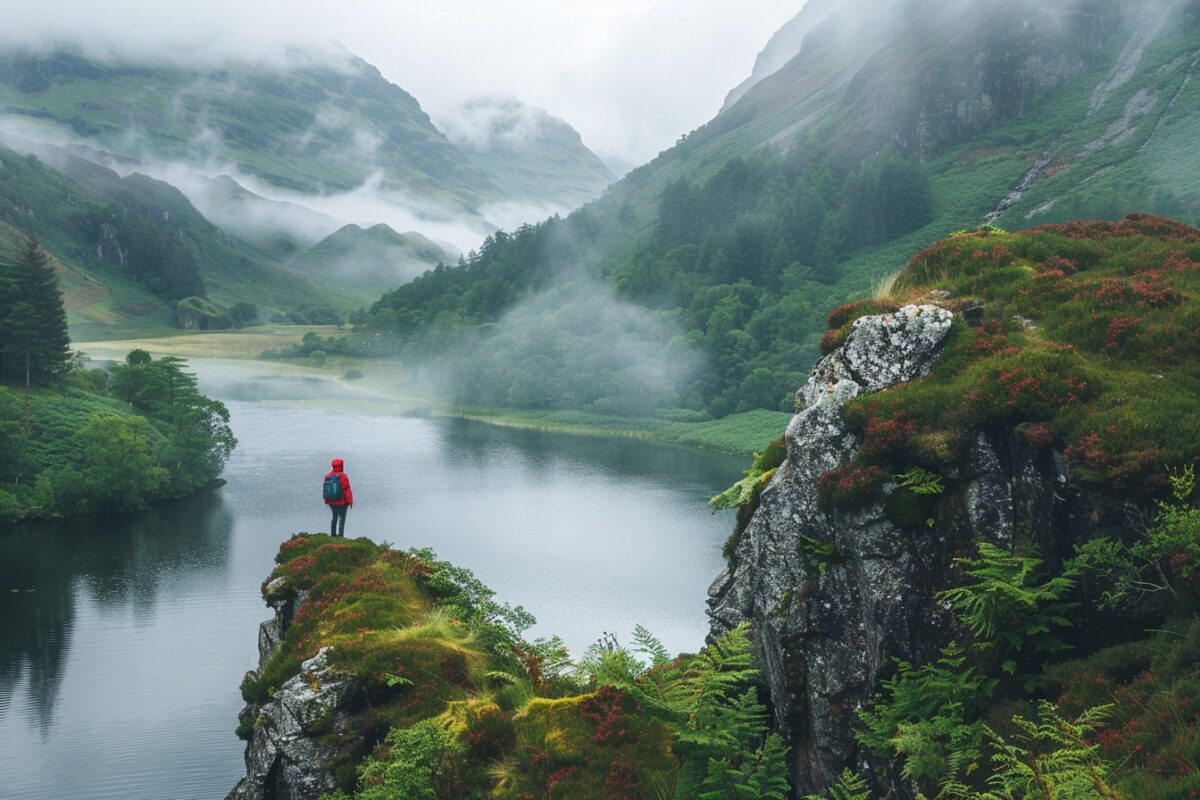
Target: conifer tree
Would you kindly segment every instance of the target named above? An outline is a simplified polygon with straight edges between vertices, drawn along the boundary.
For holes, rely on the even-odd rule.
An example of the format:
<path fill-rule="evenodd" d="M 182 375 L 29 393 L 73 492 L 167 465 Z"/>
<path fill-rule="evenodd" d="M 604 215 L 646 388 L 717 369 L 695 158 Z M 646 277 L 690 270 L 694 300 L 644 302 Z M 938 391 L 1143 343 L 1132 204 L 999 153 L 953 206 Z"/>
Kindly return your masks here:
<path fill-rule="evenodd" d="M 0 309 L 2 319 L 5 379 L 19 378 L 21 383 L 44 382 L 65 370 L 70 356 L 66 317 L 58 281 L 49 257 L 36 240 L 28 239 L 12 270 L 13 277 L 6 307 Z"/>

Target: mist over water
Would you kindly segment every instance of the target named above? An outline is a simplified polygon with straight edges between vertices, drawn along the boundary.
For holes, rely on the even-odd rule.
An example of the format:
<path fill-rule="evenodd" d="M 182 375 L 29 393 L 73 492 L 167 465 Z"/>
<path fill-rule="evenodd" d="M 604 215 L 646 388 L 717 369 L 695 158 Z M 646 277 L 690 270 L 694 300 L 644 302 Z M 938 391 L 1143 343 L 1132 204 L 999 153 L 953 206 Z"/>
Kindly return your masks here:
<path fill-rule="evenodd" d="M 407 547 L 432 546 L 440 556 L 472 569 L 506 602 L 523 605 L 540 620 L 532 635 L 561 634 L 576 653 L 609 630 L 626 640 L 635 623 L 647 625 L 674 651 L 696 650 L 705 636 L 704 592 L 723 564 L 719 550 L 733 522 L 727 514 L 710 515 L 705 500 L 740 476 L 743 460 L 636 442 L 560 436 L 380 413 L 378 396 L 280 368 L 194 361 L 203 391 L 227 401 L 240 443 L 224 472 L 229 483 L 219 492 L 124 519 L 82 520 L 0 534 L 0 772 L 4 797 L 16 800 L 207 800 L 223 797 L 242 771 L 242 743 L 232 734 L 242 704 L 238 689 L 244 671 L 255 666 L 258 623 L 270 616 L 258 593 L 280 543 L 294 532 L 322 530 L 329 520 L 317 487 L 333 455 L 345 458 L 356 496 L 346 532 Z"/>

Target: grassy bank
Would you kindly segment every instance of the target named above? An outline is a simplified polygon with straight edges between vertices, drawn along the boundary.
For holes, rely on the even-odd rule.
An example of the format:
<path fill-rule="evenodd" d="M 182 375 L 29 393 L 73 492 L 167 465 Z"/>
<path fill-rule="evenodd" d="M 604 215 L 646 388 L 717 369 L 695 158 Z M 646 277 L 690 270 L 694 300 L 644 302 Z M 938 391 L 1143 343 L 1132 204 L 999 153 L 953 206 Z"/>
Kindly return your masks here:
<path fill-rule="evenodd" d="M 782 434 L 792 416 L 787 413 L 759 409 L 713 420 L 701 414 L 678 410 L 661 411 L 658 417 L 634 418 L 566 410 L 495 410 L 464 406 L 440 406 L 428 390 L 419 385 L 401 362 L 387 359 L 332 355 L 319 363 L 306 358 L 262 360 L 263 364 L 295 370 L 346 383 L 381 396 L 381 401 L 369 403 L 374 409 L 382 404 L 394 411 L 407 414 L 419 409 L 433 409 L 433 413 L 501 426 L 577 435 L 645 439 L 746 457 L 760 451 Z M 278 350 L 297 343 L 310 331 L 326 337 L 337 333 L 333 327 L 280 325 L 219 332 L 189 332 L 145 338 L 78 343 L 78 348 L 95 357 L 122 356 L 136 347 L 156 355 L 172 355 L 191 358 L 257 360 L 265 350 Z"/>
<path fill-rule="evenodd" d="M 757 409 L 716 420 L 689 421 L 659 418 L 629 418 L 562 410 L 514 410 L 494 411 L 465 407 L 447 407 L 438 413 L 499 426 L 521 428 L 568 434 L 642 439 L 688 446 L 730 454 L 748 456 L 761 451 L 784 432 L 792 414 Z"/>
<path fill-rule="evenodd" d="M 338 330 L 333 326 L 265 325 L 233 330 L 205 332 L 178 330 L 162 330 L 151 336 L 113 340 L 76 341 L 74 347 L 93 356 L 118 354 L 122 357 L 132 349 L 142 349 L 154 355 L 170 355 L 188 358 L 228 358 L 257 359 L 264 350 L 281 348 L 300 342 L 304 334 L 311 331 L 326 336 L 335 334 Z"/>
<path fill-rule="evenodd" d="M 320 676 L 303 673 L 303 663 L 325 648 L 330 671 L 351 688 L 340 700 L 331 695 L 323 714 L 299 714 L 300 733 L 332 753 L 326 765 L 341 789 L 324 799 L 452 798 L 622 800 L 648 798 L 752 797 L 783 800 L 786 789 L 784 751 L 778 737 L 767 735 L 765 710 L 756 700 L 746 632 L 741 627 L 698 654 L 672 657 L 649 632 L 637 629 L 630 649 L 620 648 L 614 639 L 591 647 L 574 663 L 558 638 L 528 642 L 521 635 L 534 621 L 525 611 L 495 602 L 493 593 L 468 571 L 437 559 L 431 551 L 397 551 L 364 538 L 347 540 L 303 534 L 284 542 L 276 558 L 277 566 L 263 587 L 264 600 L 296 604 L 282 643 L 258 670 L 247 675 L 241 690 L 253 713 L 242 715 L 238 735 L 250 740 L 273 718 L 263 707 L 297 676 L 316 692 L 322 687 Z M 734 778 L 753 787 L 751 795 L 732 793 Z"/>

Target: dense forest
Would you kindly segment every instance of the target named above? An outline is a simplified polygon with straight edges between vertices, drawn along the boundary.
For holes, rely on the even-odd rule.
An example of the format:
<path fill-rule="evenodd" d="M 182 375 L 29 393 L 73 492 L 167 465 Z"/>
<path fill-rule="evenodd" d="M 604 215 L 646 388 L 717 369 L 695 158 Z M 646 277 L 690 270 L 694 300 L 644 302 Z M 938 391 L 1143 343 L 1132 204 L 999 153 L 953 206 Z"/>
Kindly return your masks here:
<path fill-rule="evenodd" d="M 0 519 L 59 516 L 90 512 L 118 513 L 143 509 L 155 501 L 185 496 L 215 484 L 236 442 L 228 425 L 228 413 L 223 404 L 201 395 L 183 360 L 169 357 L 156 360 L 140 349 L 130 353 L 125 362 L 107 369 L 88 369 L 82 357 L 70 351 L 64 310 L 53 263 L 36 242 L 29 241 L 14 264 L 0 263 L 0 451 L 10 454 L 0 465 Z"/>
<path fill-rule="evenodd" d="M 442 266 L 384 296 L 360 322 L 364 331 L 394 333 L 397 350 L 412 359 L 442 358 L 449 363 L 453 396 L 457 402 L 490 407 L 551 408 L 638 412 L 646 406 L 691 408 L 717 417 L 757 408 L 789 410 L 801 372 L 815 357 L 825 314 L 838 296 L 839 263 L 847 254 L 918 228 L 931 218 L 933 205 L 929 179 L 921 162 L 887 151 L 854 170 L 832 157 L 814 158 L 802 147 L 783 155 L 769 153 L 731 160 L 706 182 L 673 181 L 663 189 L 650 231 L 631 246 L 617 247 L 588 209 L 491 237 L 456 266 Z M 661 348 L 670 366 L 648 387 L 627 352 Z M 545 319 L 551 306 L 575 325 L 556 324 Z M 630 385 L 652 399 L 630 406 Z M 534 373 L 543 379 L 536 392 L 525 387 Z M 633 209 L 624 208 L 625 228 L 633 228 Z M 536 296 L 552 288 L 557 294 L 553 301 Z M 634 307 L 612 314 L 617 302 Z M 603 365 L 594 356 L 598 347 L 604 352 Z"/>

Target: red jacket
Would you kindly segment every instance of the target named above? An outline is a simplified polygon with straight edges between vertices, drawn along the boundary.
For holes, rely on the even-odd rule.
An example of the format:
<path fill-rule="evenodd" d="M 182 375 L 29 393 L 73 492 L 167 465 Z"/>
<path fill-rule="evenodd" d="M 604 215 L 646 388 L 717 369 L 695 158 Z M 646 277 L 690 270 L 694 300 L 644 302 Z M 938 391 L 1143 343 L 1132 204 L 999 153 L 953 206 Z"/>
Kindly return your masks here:
<path fill-rule="evenodd" d="M 337 475 L 342 488 L 342 499 L 334 501 L 327 500 L 323 501 L 328 505 L 340 506 L 345 505 L 353 506 L 353 495 L 349 479 L 344 470 L 344 461 L 340 458 L 334 458 L 331 463 L 332 469 L 326 476 Z"/>

